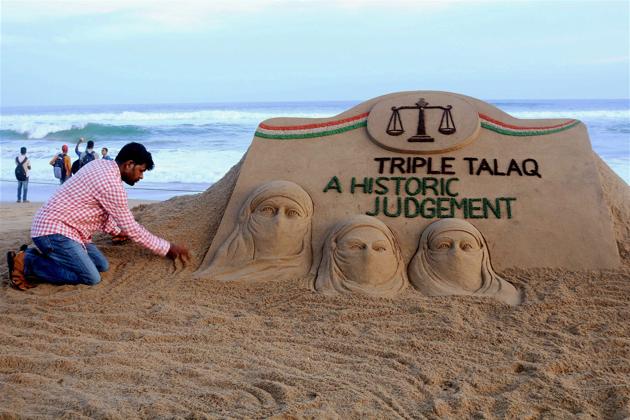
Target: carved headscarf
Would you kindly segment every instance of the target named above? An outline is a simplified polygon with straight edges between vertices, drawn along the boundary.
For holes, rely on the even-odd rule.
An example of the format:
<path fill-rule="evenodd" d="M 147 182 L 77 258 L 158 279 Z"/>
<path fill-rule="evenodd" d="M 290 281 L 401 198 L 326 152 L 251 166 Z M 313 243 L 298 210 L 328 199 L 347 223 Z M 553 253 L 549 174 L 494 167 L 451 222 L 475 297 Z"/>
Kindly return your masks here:
<path fill-rule="evenodd" d="M 497 275 L 491 264 L 488 248 L 484 237 L 473 225 L 461 219 L 450 218 L 436 221 L 431 224 L 423 231 L 417 251 L 409 265 L 409 279 L 413 286 L 427 296 L 466 295 L 476 295 L 491 296 L 498 300 L 514 306 L 520 302 L 520 294 L 514 286 Z M 446 252 L 431 249 L 431 244 L 434 238 L 443 233 L 452 231 L 465 232 L 474 238 L 478 249 L 460 254 L 464 260 L 449 256 Z M 466 289 L 462 283 L 463 278 L 472 279 L 477 279 L 477 286 L 472 290 Z"/>
<path fill-rule="evenodd" d="M 360 293 L 378 297 L 392 297 L 401 291 L 407 284 L 406 271 L 399 244 L 393 232 L 382 222 L 374 217 L 363 215 L 357 215 L 338 223 L 331 229 L 324 243 L 321 263 L 318 269 L 314 285 L 315 290 L 328 294 L 335 294 Z M 349 233 L 356 229 L 365 227 L 377 230 L 383 234 L 391 251 L 391 268 L 384 267 L 376 261 L 375 267 L 355 267 L 358 272 L 373 278 L 377 281 L 369 282 L 359 282 L 343 270 L 343 266 L 348 262 L 339 246 L 339 242 Z M 384 274 L 385 278 L 379 276 Z"/>
<path fill-rule="evenodd" d="M 307 273 L 312 262 L 311 239 L 311 223 L 313 212 L 312 198 L 299 185 L 288 181 L 276 180 L 264 184 L 255 189 L 248 197 L 241 207 L 234 230 L 216 252 L 207 268 L 198 271 L 198 277 L 228 281 L 240 279 L 254 281 L 276 279 L 299 278 Z M 299 218 L 291 227 L 290 231 L 282 232 L 274 231 L 275 227 L 258 221 L 254 215 L 258 207 L 267 200 L 279 197 L 285 198 L 294 203 L 299 211 Z M 273 242 L 274 238 L 290 242 L 292 246 L 284 252 L 280 250 L 274 255 L 261 255 L 261 242 Z"/>

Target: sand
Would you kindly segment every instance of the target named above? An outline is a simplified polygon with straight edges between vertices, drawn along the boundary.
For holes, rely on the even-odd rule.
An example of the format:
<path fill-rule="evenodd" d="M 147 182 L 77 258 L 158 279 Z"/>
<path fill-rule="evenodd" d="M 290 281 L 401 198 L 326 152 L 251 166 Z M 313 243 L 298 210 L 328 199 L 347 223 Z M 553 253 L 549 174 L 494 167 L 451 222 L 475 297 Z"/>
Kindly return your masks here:
<path fill-rule="evenodd" d="M 524 304 L 514 308 L 489 298 L 461 297 L 426 298 L 409 288 L 395 299 L 359 297 L 328 297 L 309 291 L 306 279 L 260 283 L 193 281 L 191 275 L 210 245 L 235 182 L 238 166 L 205 193 L 135 207 L 136 218 L 152 230 L 171 240 L 188 244 L 196 255 L 190 267 L 181 268 L 134 245 L 112 246 L 104 235 L 96 241 L 110 260 L 111 269 L 97 287 L 41 285 L 24 293 L 7 287 L 5 261 L 0 267 L 3 279 L 0 289 L 0 417 L 132 418 L 137 417 L 205 417 L 446 418 L 630 418 L 630 188 L 599 160 L 599 167 L 624 264 L 618 270 L 575 272 L 542 268 L 529 270 L 511 269 L 498 273 L 524 291 Z M 2 205 L 2 249 L 16 248 L 28 234 L 30 219 L 21 206 Z"/>

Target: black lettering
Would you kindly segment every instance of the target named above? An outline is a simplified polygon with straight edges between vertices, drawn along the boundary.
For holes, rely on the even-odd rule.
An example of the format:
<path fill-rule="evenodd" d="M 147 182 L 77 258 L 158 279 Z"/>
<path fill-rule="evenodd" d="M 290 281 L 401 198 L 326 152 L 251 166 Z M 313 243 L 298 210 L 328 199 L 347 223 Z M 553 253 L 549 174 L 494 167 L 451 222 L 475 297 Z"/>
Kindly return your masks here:
<path fill-rule="evenodd" d="M 390 160 L 391 159 L 386 157 L 383 157 L 379 158 L 375 158 L 373 159 L 379 163 L 379 167 L 378 172 L 380 174 L 382 174 L 384 170 L 384 166 L 386 161 Z"/>
<path fill-rule="evenodd" d="M 454 175 L 455 173 L 456 172 L 449 170 L 452 169 L 452 164 L 451 164 L 447 162 L 453 161 L 456 159 L 453 157 L 443 157 L 441 163 L 441 173 L 447 175 Z"/>
<path fill-rule="evenodd" d="M 522 162 L 522 166 L 524 174 L 528 176 L 536 176 L 540 178 L 542 178 L 542 176 L 540 175 L 537 161 L 533 159 L 526 159 Z M 527 163 L 532 163 L 532 169 L 530 170 L 527 169 Z"/>
<path fill-rule="evenodd" d="M 492 170 L 489 164 L 486 160 L 487 159 L 481 159 L 481 162 L 477 170 L 476 175 L 478 176 L 483 171 L 488 171 L 490 175 L 494 175 L 493 174 Z"/>
<path fill-rule="evenodd" d="M 426 164 L 426 160 L 424 158 L 420 157 L 414 157 L 413 160 L 413 173 L 417 173 L 417 169 L 422 167 Z"/>
<path fill-rule="evenodd" d="M 404 166 L 405 160 L 404 158 L 394 157 L 395 158 L 391 158 L 390 173 L 391 174 L 393 174 L 395 169 L 397 169 L 402 173 L 404 174 Z"/>
<path fill-rule="evenodd" d="M 507 173 L 508 177 L 513 171 L 517 172 L 519 176 L 522 176 L 523 175 L 519 166 L 517 162 L 513 159 L 511 159 L 508 169 Z"/>
<path fill-rule="evenodd" d="M 494 171 L 493 175 L 498 176 L 503 176 L 507 175 L 505 173 L 500 171 L 498 167 L 498 161 L 497 159 L 493 159 L 493 163 Z"/>
<path fill-rule="evenodd" d="M 440 174 L 440 171 L 438 170 L 433 170 L 432 167 L 433 160 L 430 156 L 430 158 L 428 158 L 427 172 L 427 174 Z"/>
<path fill-rule="evenodd" d="M 468 162 L 469 168 L 469 175 L 473 175 L 474 173 L 473 166 L 473 162 L 477 161 L 478 159 L 479 158 L 468 157 L 464 157 L 463 159 Z"/>

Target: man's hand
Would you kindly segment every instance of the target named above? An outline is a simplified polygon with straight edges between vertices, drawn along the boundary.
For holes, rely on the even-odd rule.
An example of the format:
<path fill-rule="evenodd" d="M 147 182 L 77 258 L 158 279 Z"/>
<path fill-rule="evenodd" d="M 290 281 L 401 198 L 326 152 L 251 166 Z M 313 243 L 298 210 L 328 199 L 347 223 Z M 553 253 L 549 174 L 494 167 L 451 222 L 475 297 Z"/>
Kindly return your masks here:
<path fill-rule="evenodd" d="M 190 260 L 190 253 L 188 249 L 184 246 L 178 245 L 171 242 L 170 248 L 166 256 L 176 262 L 179 258 L 185 266 Z"/>
<path fill-rule="evenodd" d="M 128 242 L 129 241 L 129 237 L 121 233 L 119 233 L 111 238 L 113 245 L 120 245 Z"/>
<path fill-rule="evenodd" d="M 84 140 L 83 136 L 82 138 L 81 136 L 78 141 L 78 144 L 81 144 Z"/>

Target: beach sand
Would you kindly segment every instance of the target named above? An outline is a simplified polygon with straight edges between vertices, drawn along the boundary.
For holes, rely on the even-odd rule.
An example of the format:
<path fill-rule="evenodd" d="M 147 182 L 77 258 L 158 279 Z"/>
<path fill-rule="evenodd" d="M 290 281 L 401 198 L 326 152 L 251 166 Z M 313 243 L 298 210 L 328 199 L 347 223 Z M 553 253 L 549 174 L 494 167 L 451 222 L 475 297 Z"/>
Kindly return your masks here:
<path fill-rule="evenodd" d="M 596 156 L 613 219 L 623 264 L 618 270 L 578 272 L 545 268 L 525 270 L 512 269 L 499 273 L 524 292 L 524 304 L 513 308 L 487 298 L 461 297 L 426 298 L 409 288 L 395 299 L 321 296 L 308 290 L 307 279 L 253 284 L 194 281 L 191 275 L 211 243 L 237 177 L 238 165 L 206 192 L 134 208 L 135 217 L 156 234 L 189 245 L 196 255 L 190 267 L 181 268 L 134 245 L 112 246 L 104 235 L 95 240 L 110 260 L 111 268 L 97 287 L 41 285 L 24 293 L 8 288 L 6 262 L 0 266 L 3 280 L 0 289 L 0 417 L 72 417 L 111 418 L 158 417 L 206 417 L 447 418 L 630 418 L 630 188 Z M 27 238 L 31 215 L 37 205 L 2 205 L 2 250 L 16 248 Z"/>

